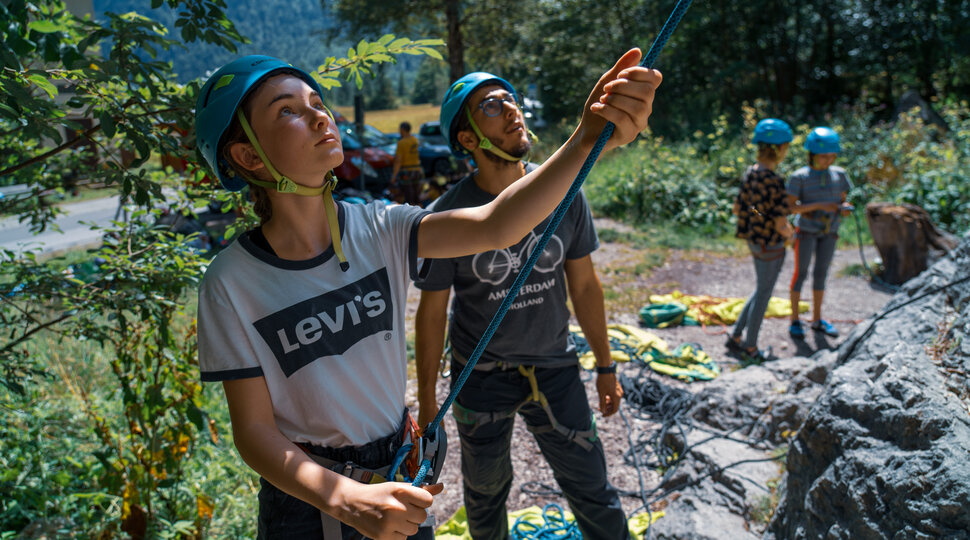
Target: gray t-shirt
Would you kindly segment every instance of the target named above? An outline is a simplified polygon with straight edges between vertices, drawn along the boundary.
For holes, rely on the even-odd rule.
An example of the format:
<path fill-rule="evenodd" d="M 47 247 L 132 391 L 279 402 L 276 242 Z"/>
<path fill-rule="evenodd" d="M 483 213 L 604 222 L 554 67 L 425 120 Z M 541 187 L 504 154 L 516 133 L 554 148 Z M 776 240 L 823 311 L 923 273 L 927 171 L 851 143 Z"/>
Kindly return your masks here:
<path fill-rule="evenodd" d="M 351 266 L 347 272 L 340 271 L 332 246 L 317 258 L 301 261 L 282 260 L 259 248 L 244 235 L 217 256 L 206 271 L 199 292 L 198 338 L 201 375 L 204 381 L 221 381 L 264 376 L 270 395 L 277 427 L 290 441 L 335 447 L 365 444 L 394 432 L 401 422 L 407 377 L 405 311 L 408 280 L 417 273 L 417 225 L 427 212 L 419 208 L 375 202 L 367 205 L 339 204 L 341 242 Z"/>
<path fill-rule="evenodd" d="M 787 188 L 788 193 L 797 198 L 802 205 L 820 202 L 831 202 L 840 203 L 843 199 L 843 194 L 848 192 L 851 188 L 851 184 L 843 167 L 831 166 L 825 170 L 819 171 L 806 166 L 799 169 L 789 177 Z M 795 224 L 800 232 L 832 234 L 837 233 L 841 219 L 841 213 L 820 210 L 796 215 Z"/>
<path fill-rule="evenodd" d="M 564 266 L 565 260 L 586 257 L 599 246 L 590 210 L 581 190 L 569 208 L 480 359 L 482 363 L 500 361 L 512 364 L 541 365 L 559 365 L 576 361 L 575 346 L 568 331 L 569 317 Z M 442 290 L 453 287 L 455 292 L 451 315 L 450 338 L 454 351 L 466 359 L 470 356 L 525 262 L 550 221 L 551 215 L 517 244 L 508 248 L 452 259 L 436 259 L 431 264 L 427 276 L 414 282 L 421 290 Z M 494 197 L 477 186 L 472 176 L 467 176 L 429 207 L 434 211 L 488 204 Z M 535 164 L 528 164 L 527 171 L 534 170 Z"/>

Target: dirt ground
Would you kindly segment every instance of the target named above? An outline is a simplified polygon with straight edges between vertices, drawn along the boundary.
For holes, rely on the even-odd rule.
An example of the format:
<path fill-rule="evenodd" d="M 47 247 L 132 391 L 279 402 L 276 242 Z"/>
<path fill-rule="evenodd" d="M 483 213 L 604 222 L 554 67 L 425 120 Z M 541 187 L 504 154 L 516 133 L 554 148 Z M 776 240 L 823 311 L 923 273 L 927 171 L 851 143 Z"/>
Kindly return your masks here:
<path fill-rule="evenodd" d="M 686 294 L 703 294 L 721 297 L 747 297 L 753 292 L 755 284 L 752 264 L 749 256 L 705 252 L 672 250 L 664 254 L 665 263 L 651 269 L 643 261 L 656 261 L 658 256 L 622 243 L 602 242 L 593 258 L 606 294 L 608 323 L 638 324 L 638 309 L 647 303 L 650 294 L 665 294 L 677 289 Z M 810 356 L 819 349 L 835 348 L 856 324 L 878 312 L 892 295 L 887 291 L 871 286 L 866 278 L 846 275 L 842 270 L 851 265 L 860 265 L 860 255 L 857 247 L 837 251 L 828 279 L 822 316 L 833 323 L 840 332 L 839 338 L 830 338 L 807 329 L 806 340 L 797 342 L 788 336 L 788 319 L 765 319 L 760 333 L 759 348 L 771 347 L 777 357 Z M 517 420 L 512 445 L 514 479 L 507 506 L 511 510 L 553 502 L 565 505 L 565 499 L 557 495 L 539 495 L 527 489 L 537 483 L 558 489 L 551 471 L 522 422 Z M 619 414 L 605 419 L 596 411 L 597 427 L 605 448 L 610 481 L 620 490 L 637 491 L 638 481 L 636 469 L 624 463 L 624 453 L 629 451 L 628 428 Z M 439 524 L 449 519 L 462 504 L 459 443 L 453 417 L 448 415 L 445 422 L 449 443 L 449 453 L 440 479 L 445 485 L 445 491 L 436 498 L 433 511 Z M 726 371 L 738 368 L 737 361 L 726 354 L 724 344 L 728 327 L 681 326 L 653 331 L 672 347 L 684 342 L 698 343 Z M 788 298 L 788 289 L 793 270 L 793 256 L 789 250 L 773 296 Z M 419 293 L 413 286 L 409 293 L 408 319 L 411 329 Z M 695 392 L 704 387 L 705 382 L 695 382 L 689 385 L 661 376 L 667 384 Z M 622 497 L 623 507 L 628 514 L 642 505 L 637 497 Z M 643 480 L 647 490 L 656 486 L 659 478 L 654 471 L 645 471 Z M 624 226 L 608 220 L 597 219 L 597 229 L 623 230 Z M 449 379 L 438 378 L 438 403 L 447 395 Z M 409 386 L 409 406 L 417 410 L 415 384 Z M 595 387 L 591 376 L 587 382 L 587 394 L 595 406 Z M 803 287 L 803 300 L 810 300 L 810 278 Z M 870 247 L 864 252 L 870 264 L 878 254 Z M 640 421 L 631 421 L 634 431 L 650 426 Z M 619 371 L 634 374 L 635 367 L 623 365 Z M 808 320 L 809 314 L 802 314 L 802 320 Z"/>

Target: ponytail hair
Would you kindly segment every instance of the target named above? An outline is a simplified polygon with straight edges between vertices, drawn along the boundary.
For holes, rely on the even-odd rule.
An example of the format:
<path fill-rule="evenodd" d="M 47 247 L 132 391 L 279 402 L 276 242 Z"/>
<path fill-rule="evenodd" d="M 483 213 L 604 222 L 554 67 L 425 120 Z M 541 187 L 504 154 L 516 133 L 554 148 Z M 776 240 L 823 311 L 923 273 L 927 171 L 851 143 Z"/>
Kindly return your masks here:
<path fill-rule="evenodd" d="M 768 161 L 775 162 L 780 161 L 782 144 L 775 144 L 760 142 L 758 144 L 758 154 L 757 159 L 760 161 Z"/>
<path fill-rule="evenodd" d="M 272 206 L 266 188 L 254 184 L 248 181 L 250 173 L 235 161 L 230 151 L 233 144 L 241 142 L 246 143 L 250 142 L 243 129 L 241 123 L 237 117 L 234 115 L 220 142 L 221 155 L 229 165 L 235 175 L 247 180 L 249 191 L 249 197 L 253 204 L 255 213 L 259 219 L 261 225 L 266 223 L 272 216 Z M 245 113 L 248 104 L 248 100 L 241 105 Z"/>

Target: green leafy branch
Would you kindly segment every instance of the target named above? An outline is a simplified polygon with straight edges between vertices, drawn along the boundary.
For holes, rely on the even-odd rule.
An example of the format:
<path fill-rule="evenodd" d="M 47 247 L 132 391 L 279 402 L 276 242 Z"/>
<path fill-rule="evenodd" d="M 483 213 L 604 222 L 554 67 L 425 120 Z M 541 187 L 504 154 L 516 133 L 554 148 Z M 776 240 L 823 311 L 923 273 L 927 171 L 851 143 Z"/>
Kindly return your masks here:
<path fill-rule="evenodd" d="M 422 39 L 414 40 L 404 37 L 396 38 L 394 34 L 386 34 L 373 43 L 361 39 L 356 47 L 349 48 L 345 58 L 328 57 L 323 64 L 319 66 L 314 74 L 316 79 L 325 90 L 341 86 L 339 76 L 342 71 L 347 81 L 353 80 L 359 89 L 363 84 L 363 74 L 374 75 L 373 66 L 386 62 L 397 63 L 393 55 L 399 54 L 418 55 L 427 55 L 440 60 L 443 56 L 434 47 L 445 46 L 442 39 Z"/>

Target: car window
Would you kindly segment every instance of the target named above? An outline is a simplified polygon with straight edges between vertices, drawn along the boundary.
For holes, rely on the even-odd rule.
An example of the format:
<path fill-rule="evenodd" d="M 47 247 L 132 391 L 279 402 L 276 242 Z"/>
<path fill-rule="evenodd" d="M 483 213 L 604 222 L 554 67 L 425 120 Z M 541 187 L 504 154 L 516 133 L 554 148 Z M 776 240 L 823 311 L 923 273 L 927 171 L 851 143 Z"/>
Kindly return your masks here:
<path fill-rule="evenodd" d="M 366 128 L 361 134 L 353 124 L 342 124 L 341 129 L 342 135 L 346 135 L 352 137 L 358 146 L 357 147 L 380 147 L 393 143 L 389 139 L 385 137 L 373 127 L 373 131 Z"/>
<path fill-rule="evenodd" d="M 426 123 L 421 126 L 419 131 L 420 135 L 427 136 L 441 136 L 441 131 L 439 123 Z"/>
<path fill-rule="evenodd" d="M 352 129 L 341 129 L 341 136 L 342 144 L 345 149 L 358 150 L 364 147 L 354 134 Z"/>

